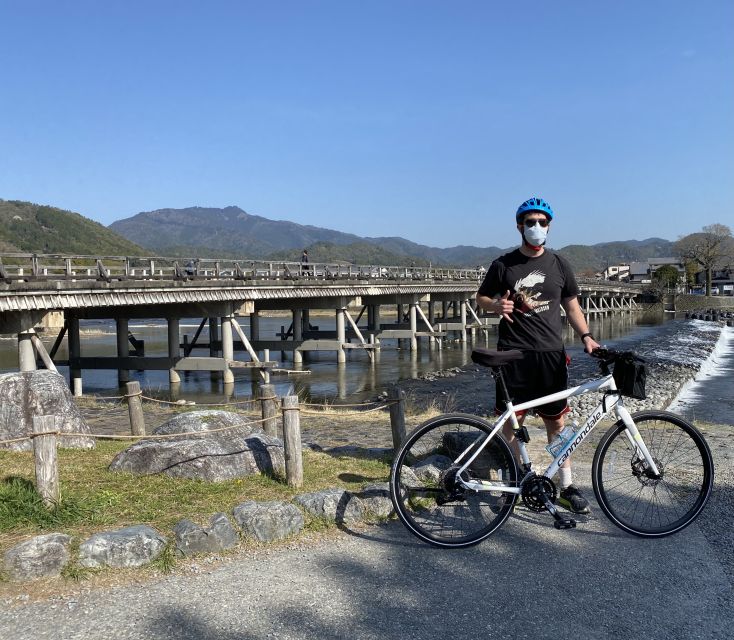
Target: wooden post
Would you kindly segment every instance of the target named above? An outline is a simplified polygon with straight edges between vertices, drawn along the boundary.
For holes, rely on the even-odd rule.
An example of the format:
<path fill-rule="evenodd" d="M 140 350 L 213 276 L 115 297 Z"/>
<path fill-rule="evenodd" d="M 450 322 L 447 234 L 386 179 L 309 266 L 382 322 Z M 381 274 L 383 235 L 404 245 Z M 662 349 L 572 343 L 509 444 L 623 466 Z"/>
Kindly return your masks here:
<path fill-rule="evenodd" d="M 141 390 L 139 381 L 131 381 L 126 383 L 126 391 L 130 422 L 132 435 L 141 436 L 146 435 L 146 431 L 144 415 L 142 405 Z"/>
<path fill-rule="evenodd" d="M 391 403 L 389 408 L 394 451 L 397 451 L 406 437 L 405 414 L 405 393 L 398 386 L 394 385 L 389 388 L 389 400 Z"/>
<path fill-rule="evenodd" d="M 266 434 L 273 437 L 278 437 L 277 420 L 278 404 L 274 385 L 262 382 L 259 386 L 259 395 L 261 406 L 261 410 L 263 422 L 263 429 Z"/>
<path fill-rule="evenodd" d="M 284 446 L 287 484 L 292 487 L 299 488 L 303 485 L 303 467 L 302 448 L 300 428 L 300 416 L 298 396 L 284 396 L 282 400 Z"/>
<path fill-rule="evenodd" d="M 33 433 L 42 435 L 37 435 L 33 438 L 36 484 L 37 490 L 46 506 L 50 508 L 59 502 L 59 485 L 57 455 L 57 436 L 53 433 L 56 429 L 56 416 L 33 416 Z"/>

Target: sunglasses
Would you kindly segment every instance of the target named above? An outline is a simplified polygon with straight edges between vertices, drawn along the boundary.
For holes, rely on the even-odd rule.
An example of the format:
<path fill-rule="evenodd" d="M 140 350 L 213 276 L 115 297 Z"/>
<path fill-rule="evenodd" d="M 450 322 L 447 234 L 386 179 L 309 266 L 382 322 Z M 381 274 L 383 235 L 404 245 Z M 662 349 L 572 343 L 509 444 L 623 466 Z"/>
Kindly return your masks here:
<path fill-rule="evenodd" d="M 537 222 L 540 226 L 544 228 L 548 226 L 549 222 L 547 219 L 531 219 L 524 221 L 524 227 L 530 228 L 536 225 Z"/>

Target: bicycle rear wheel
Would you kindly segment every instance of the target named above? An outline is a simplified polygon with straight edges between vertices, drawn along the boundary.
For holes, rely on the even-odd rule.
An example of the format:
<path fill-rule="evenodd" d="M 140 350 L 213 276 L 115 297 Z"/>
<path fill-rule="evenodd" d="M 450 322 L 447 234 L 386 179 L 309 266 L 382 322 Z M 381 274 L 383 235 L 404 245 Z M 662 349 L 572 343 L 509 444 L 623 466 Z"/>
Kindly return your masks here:
<path fill-rule="evenodd" d="M 602 438 L 595 453 L 592 469 L 592 478 L 595 494 L 601 508 L 614 524 L 628 532 L 643 537 L 661 537 L 678 532 L 694 521 L 704 507 L 710 495 L 713 483 L 713 462 L 709 448 L 701 433 L 692 425 L 674 414 L 662 411 L 646 411 L 631 415 L 643 440 L 660 471 L 660 477 L 655 478 L 647 474 L 645 462 L 627 436 L 624 424 L 620 419 Z"/>
<path fill-rule="evenodd" d="M 462 414 L 446 414 L 426 421 L 412 432 L 399 451 L 392 466 L 390 480 L 390 493 L 398 517 L 412 533 L 422 540 L 439 547 L 468 547 L 486 538 L 508 518 L 517 499 L 517 494 L 502 492 L 502 486 L 517 486 L 517 465 L 509 446 L 498 432 L 461 476 L 465 480 L 473 479 L 497 482 L 497 491 L 465 491 L 458 482 L 457 474 L 460 464 L 455 464 L 456 459 L 464 452 L 481 445 L 492 430 L 488 423 L 474 416 Z M 464 455 L 462 460 L 468 459 L 469 455 Z"/>

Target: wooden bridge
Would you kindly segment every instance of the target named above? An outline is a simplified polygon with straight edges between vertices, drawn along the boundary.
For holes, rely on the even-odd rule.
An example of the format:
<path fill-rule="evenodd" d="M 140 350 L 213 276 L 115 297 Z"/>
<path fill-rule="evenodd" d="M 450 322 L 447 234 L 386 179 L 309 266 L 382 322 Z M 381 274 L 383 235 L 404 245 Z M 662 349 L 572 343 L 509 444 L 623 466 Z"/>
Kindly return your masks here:
<path fill-rule="evenodd" d="M 270 351 L 291 351 L 294 365 L 299 366 L 306 351 L 336 351 L 337 363 L 345 362 L 347 349 L 362 349 L 371 355 L 385 339 L 404 340 L 415 351 L 421 338 L 438 348 L 449 334 L 463 341 L 496 325 L 498 320 L 478 313 L 473 299 L 485 269 L 422 267 L 202 259 L 181 260 L 163 257 L 117 257 L 23 254 L 1 254 L 0 259 L 0 333 L 18 335 L 19 370 L 68 365 L 73 393 L 81 394 L 83 369 L 117 369 L 120 383 L 127 381 L 129 370 L 168 370 L 171 384 L 179 382 L 179 371 L 209 371 L 229 385 L 234 381 L 232 368 L 255 367 L 266 377 L 279 364 L 269 358 Z M 638 286 L 581 280 L 581 304 L 588 314 L 634 311 L 641 290 Z M 108 319 L 116 321 L 117 353 L 108 357 L 86 357 L 81 354 L 80 322 L 91 319 Z M 128 320 L 136 318 L 165 318 L 168 326 L 168 356 L 145 357 L 144 344 L 128 331 Z M 276 310 L 289 312 L 291 322 L 276 338 L 264 339 L 259 330 L 259 314 Z M 335 330 L 323 331 L 311 324 L 311 310 L 332 310 L 335 318 Z M 61 330 L 48 353 L 35 331 L 40 326 L 52 326 L 55 317 Z M 201 318 L 194 336 L 180 336 L 180 318 Z M 69 361 L 61 361 L 55 356 L 65 336 L 68 342 Z M 237 319 L 249 316 L 249 336 L 244 332 Z M 235 359 L 235 351 L 247 353 L 247 359 Z"/>

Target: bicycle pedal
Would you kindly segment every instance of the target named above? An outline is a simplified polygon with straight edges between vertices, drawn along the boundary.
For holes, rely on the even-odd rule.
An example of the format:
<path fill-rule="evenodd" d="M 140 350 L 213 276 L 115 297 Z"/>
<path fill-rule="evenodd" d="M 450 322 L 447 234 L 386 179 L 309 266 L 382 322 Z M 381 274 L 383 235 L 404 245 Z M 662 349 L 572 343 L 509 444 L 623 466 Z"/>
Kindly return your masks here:
<path fill-rule="evenodd" d="M 576 528 L 576 521 L 572 519 L 561 519 L 557 520 L 554 520 L 554 527 L 557 529 L 562 530 Z"/>

